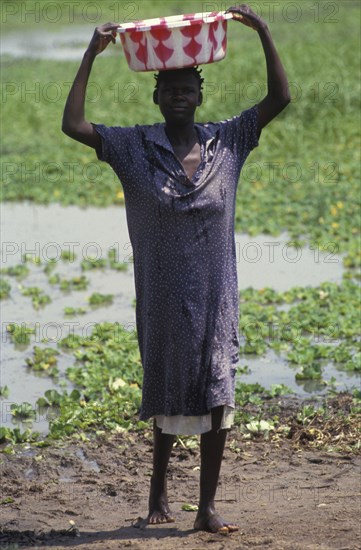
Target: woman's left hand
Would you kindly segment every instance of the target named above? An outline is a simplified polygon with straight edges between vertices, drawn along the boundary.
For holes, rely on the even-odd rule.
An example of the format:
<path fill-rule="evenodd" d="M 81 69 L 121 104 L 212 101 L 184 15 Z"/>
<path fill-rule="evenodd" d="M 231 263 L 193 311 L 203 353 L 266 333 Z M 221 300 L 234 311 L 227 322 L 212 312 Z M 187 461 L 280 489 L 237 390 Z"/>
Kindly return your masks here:
<path fill-rule="evenodd" d="M 247 26 L 248 26 L 257 31 L 267 28 L 267 24 L 246 4 L 243 4 L 239 6 L 234 6 L 227 9 L 225 13 L 232 13 L 234 19 L 242 23 Z"/>

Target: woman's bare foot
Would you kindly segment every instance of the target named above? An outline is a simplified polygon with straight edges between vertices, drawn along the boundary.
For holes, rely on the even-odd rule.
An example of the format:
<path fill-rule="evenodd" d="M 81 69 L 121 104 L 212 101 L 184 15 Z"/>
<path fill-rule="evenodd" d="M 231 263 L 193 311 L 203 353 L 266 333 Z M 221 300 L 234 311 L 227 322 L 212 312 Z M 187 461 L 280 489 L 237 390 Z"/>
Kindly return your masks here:
<path fill-rule="evenodd" d="M 196 519 L 194 523 L 194 529 L 223 534 L 228 534 L 235 531 L 238 531 L 239 529 L 238 525 L 224 521 L 216 512 L 207 511 L 203 513 L 198 512 Z"/>
<path fill-rule="evenodd" d="M 149 515 L 145 518 L 139 517 L 133 522 L 133 526 L 141 529 L 145 529 L 148 525 L 153 524 L 171 523 L 175 522 L 175 519 L 170 511 L 166 495 L 164 495 L 156 501 L 156 499 L 149 499 Z"/>
<path fill-rule="evenodd" d="M 147 517 L 147 523 L 150 524 L 171 523 L 175 521 L 175 519 L 172 514 L 169 508 L 168 502 L 166 497 L 158 499 L 158 502 L 152 504 L 149 508 L 149 513 Z"/>
<path fill-rule="evenodd" d="M 176 521 L 172 514 L 169 507 L 167 493 L 166 489 L 161 491 L 156 487 L 153 486 L 155 485 L 151 480 L 151 486 L 149 500 L 149 513 L 147 517 L 147 524 L 155 524 L 172 522 Z"/>
<path fill-rule="evenodd" d="M 147 523 L 150 524 L 171 523 L 175 522 L 175 519 L 172 514 L 170 510 L 168 508 L 168 511 L 162 510 L 154 510 L 149 512 L 147 519 Z"/>

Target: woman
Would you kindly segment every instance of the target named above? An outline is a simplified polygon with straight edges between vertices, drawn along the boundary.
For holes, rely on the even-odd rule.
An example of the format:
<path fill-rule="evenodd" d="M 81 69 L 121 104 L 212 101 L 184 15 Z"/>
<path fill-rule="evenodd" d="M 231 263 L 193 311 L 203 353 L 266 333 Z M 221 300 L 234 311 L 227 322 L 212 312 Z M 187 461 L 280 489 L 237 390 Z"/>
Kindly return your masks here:
<path fill-rule="evenodd" d="M 129 232 L 133 250 L 137 306 L 136 313 L 138 339 L 144 372 L 140 419 L 154 418 L 153 470 L 146 523 L 152 524 L 174 521 L 168 505 L 166 474 L 169 459 L 176 434 L 201 434 L 200 500 L 194 528 L 214 532 L 232 532 L 239 527 L 224 520 L 216 513 L 214 503 L 227 431 L 231 427 L 234 408 L 234 382 L 238 351 L 238 298 L 234 235 L 235 196 L 241 168 L 251 150 L 257 146 L 261 131 L 290 101 L 287 79 L 266 23 L 247 6 L 228 8 L 234 19 L 258 31 L 266 58 L 268 82 L 267 95 L 260 103 L 227 121 L 204 124 L 194 123 L 195 112 L 202 102 L 202 77 L 196 68 L 159 72 L 152 100 L 159 106 L 165 122 L 147 126 L 109 127 L 88 122 L 83 114 L 87 83 L 94 59 L 115 39 L 116 24 L 108 23 L 97 28 L 85 53 L 66 103 L 62 129 L 67 135 L 95 149 L 99 159 L 109 162 L 123 184 Z"/>

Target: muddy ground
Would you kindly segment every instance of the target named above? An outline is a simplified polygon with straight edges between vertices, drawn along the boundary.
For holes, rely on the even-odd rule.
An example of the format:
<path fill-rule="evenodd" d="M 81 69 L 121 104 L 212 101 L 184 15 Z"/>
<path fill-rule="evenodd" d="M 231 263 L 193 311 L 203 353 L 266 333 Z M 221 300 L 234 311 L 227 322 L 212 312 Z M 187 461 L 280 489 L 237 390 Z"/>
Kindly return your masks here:
<path fill-rule="evenodd" d="M 316 550 L 332 549 L 353 550 L 361 548 L 360 525 L 360 454 L 345 450 L 329 452 L 326 447 L 316 448 L 312 439 L 318 430 L 300 430 L 296 438 L 273 438 L 267 441 L 263 437 L 246 440 L 235 427 L 229 434 L 217 497 L 218 510 L 226 519 L 239 524 L 240 530 L 227 536 L 192 530 L 195 512 L 182 511 L 182 504 L 197 504 L 199 469 L 199 449 L 184 448 L 179 442 L 172 452 L 169 474 L 169 495 L 172 510 L 177 518 L 175 523 L 141 529 L 131 526 L 137 518 L 146 515 L 152 455 L 151 433 L 133 434 L 119 434 L 111 438 L 99 437 L 91 443 L 68 442 L 43 448 L 31 447 L 11 455 L 1 454 L 2 491 L 0 549 L 36 548 L 100 550 L 129 548 L 135 550 L 219 550 L 223 549 Z M 342 439 L 341 431 L 336 438 Z"/>

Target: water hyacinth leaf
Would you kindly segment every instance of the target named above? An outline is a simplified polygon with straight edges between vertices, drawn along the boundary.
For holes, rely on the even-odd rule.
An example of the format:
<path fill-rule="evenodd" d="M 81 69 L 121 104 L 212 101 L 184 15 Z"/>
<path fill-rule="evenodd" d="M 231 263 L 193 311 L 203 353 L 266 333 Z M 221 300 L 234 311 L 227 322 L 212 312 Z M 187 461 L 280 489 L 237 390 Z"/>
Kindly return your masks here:
<path fill-rule="evenodd" d="M 50 276 L 54 269 L 56 268 L 57 264 L 57 260 L 55 259 L 50 259 L 46 264 L 43 270 L 46 275 Z"/>
<path fill-rule="evenodd" d="M 83 275 L 81 276 L 77 276 L 70 279 L 62 279 L 60 278 L 58 282 L 61 290 L 65 291 L 78 290 L 76 291 L 86 290 L 88 286 L 90 281 Z"/>
<path fill-rule="evenodd" d="M 296 373 L 295 377 L 297 381 L 298 380 L 321 380 L 322 378 L 322 366 L 316 363 L 312 364 L 307 366 L 302 367 L 300 372 Z"/>
<path fill-rule="evenodd" d="M 9 496 L 4 498 L 0 501 L 0 505 L 8 504 L 16 502 L 14 501 L 16 500 L 12 497 Z"/>
<path fill-rule="evenodd" d="M 274 430 L 274 426 L 271 422 L 263 420 L 255 420 L 246 424 L 246 427 L 249 432 L 254 433 L 266 432 L 272 430 Z"/>
<path fill-rule="evenodd" d="M 119 262 L 119 256 L 118 252 L 116 248 L 112 248 L 108 251 L 108 255 L 109 267 L 112 269 L 120 271 L 126 271 L 128 268 L 128 264 L 125 262 Z"/>
<path fill-rule="evenodd" d="M 24 322 L 20 325 L 14 323 L 9 323 L 6 328 L 7 332 L 10 333 L 12 339 L 15 343 L 20 344 L 30 344 L 30 334 L 35 334 L 36 330 L 35 328 L 27 326 Z"/>
<path fill-rule="evenodd" d="M 283 384 L 271 384 L 271 387 L 268 393 L 272 397 L 284 395 L 288 395 L 294 393 L 294 391 L 289 387 Z"/>
<path fill-rule="evenodd" d="M 70 394 L 69 396 L 70 400 L 75 401 L 79 401 L 81 395 L 78 389 L 73 389 Z"/>
<path fill-rule="evenodd" d="M 40 257 L 35 255 L 31 253 L 24 253 L 22 257 L 22 262 L 27 263 L 29 262 L 39 266 L 42 264 L 41 259 Z"/>
<path fill-rule="evenodd" d="M 65 316 L 82 315 L 83 315 L 87 313 L 87 309 L 84 307 L 76 307 L 78 308 L 70 307 L 65 307 L 63 311 Z"/>
<path fill-rule="evenodd" d="M 19 286 L 21 293 L 25 296 L 30 296 L 32 299 L 33 308 L 37 309 L 51 302 L 51 298 L 49 295 L 45 294 L 43 290 L 38 287 L 24 287 L 20 284 Z"/>
<path fill-rule="evenodd" d="M 198 505 L 194 505 L 186 503 L 182 505 L 181 508 L 184 511 L 189 511 L 191 512 L 198 511 Z"/>
<path fill-rule="evenodd" d="M 9 395 L 9 389 L 7 385 L 3 386 L 0 386 L 0 397 L 2 397 L 7 398 Z"/>
<path fill-rule="evenodd" d="M 60 393 L 56 390 L 54 389 L 50 389 L 46 391 L 45 390 L 44 396 L 46 397 L 42 397 L 37 400 L 37 402 L 38 406 L 42 407 L 46 407 L 60 404 L 62 397 Z"/>
<path fill-rule="evenodd" d="M 18 265 L 0 269 L 0 273 L 3 274 L 21 279 L 26 277 L 29 273 L 29 268 L 24 264 L 18 264 Z"/>
<path fill-rule="evenodd" d="M 38 346 L 34 346 L 33 351 L 33 358 L 26 358 L 26 364 L 31 368 L 36 371 L 40 371 L 45 372 L 50 376 L 57 376 L 59 372 L 57 366 L 57 356 L 59 355 L 59 351 L 53 348 L 48 347 L 42 348 Z"/>
<path fill-rule="evenodd" d="M 82 260 L 81 265 L 82 272 L 83 271 L 87 271 L 95 269 L 103 269 L 107 267 L 107 262 L 105 259 L 99 258 L 95 258 L 93 259 L 86 259 Z"/>
<path fill-rule="evenodd" d="M 89 303 L 96 306 L 103 305 L 107 305 L 112 303 L 113 301 L 114 296 L 110 294 L 103 294 L 95 292 L 88 299 Z"/>
<path fill-rule="evenodd" d="M 358 352 L 353 356 L 351 360 L 350 360 L 345 363 L 345 369 L 349 371 L 360 372 L 361 372 L 361 352 Z"/>
<path fill-rule="evenodd" d="M 11 286 L 9 282 L 2 278 L 0 280 L 0 299 L 5 299 L 9 297 L 10 296 Z"/>
<path fill-rule="evenodd" d="M 67 249 L 63 249 L 60 256 L 63 261 L 74 262 L 76 258 L 76 254 L 73 250 Z"/>
<path fill-rule="evenodd" d="M 12 415 L 16 418 L 23 419 L 23 420 L 30 419 L 34 419 L 36 416 L 36 412 L 33 408 L 31 404 L 27 402 L 24 402 L 20 404 L 11 404 L 10 409 Z"/>
<path fill-rule="evenodd" d="M 122 388 L 127 385 L 125 381 L 124 380 L 120 378 L 116 378 L 115 380 L 110 379 L 109 382 L 109 389 L 113 391 L 117 391 L 118 389 Z"/>

